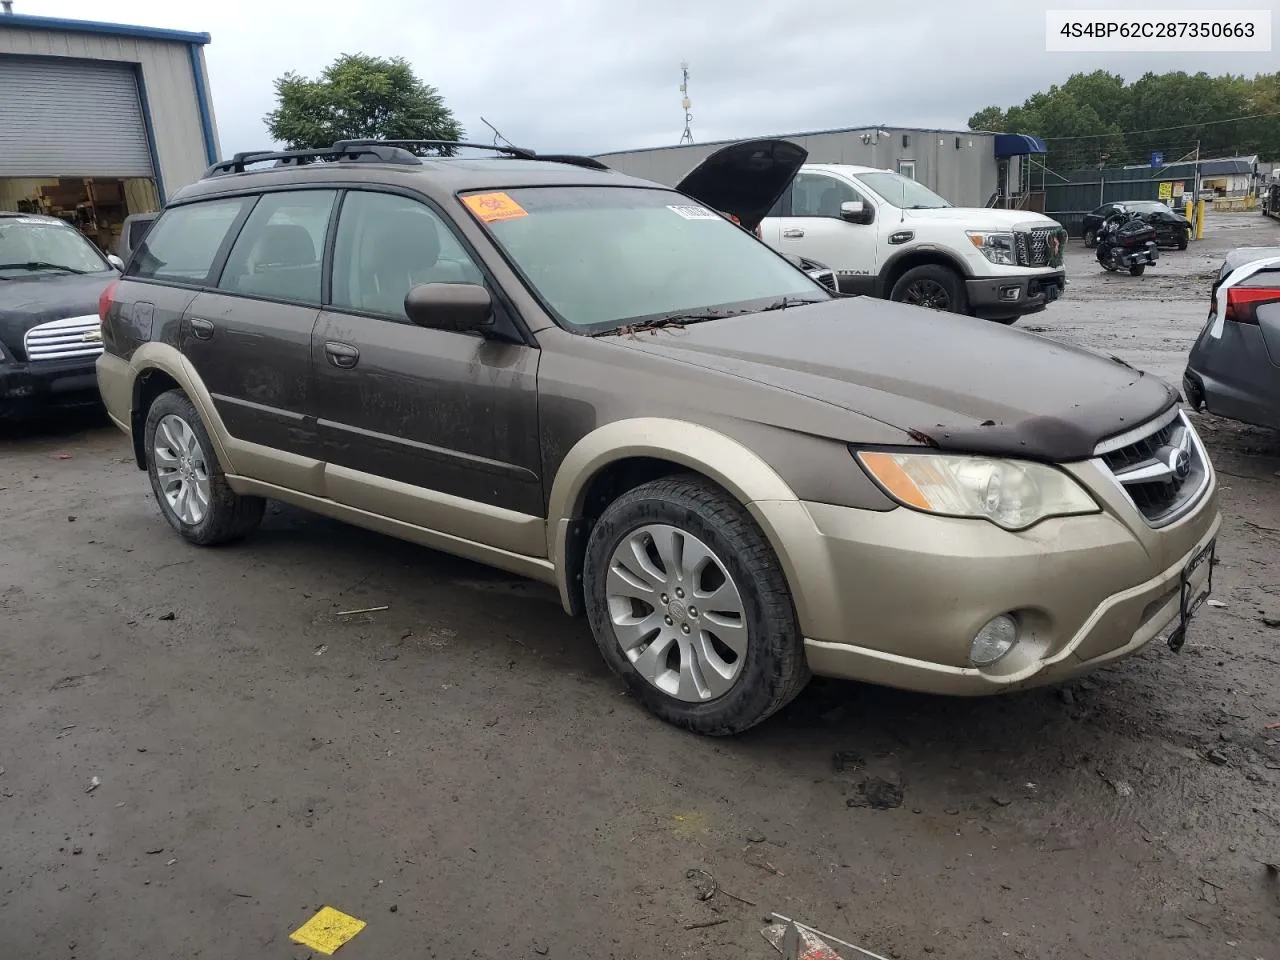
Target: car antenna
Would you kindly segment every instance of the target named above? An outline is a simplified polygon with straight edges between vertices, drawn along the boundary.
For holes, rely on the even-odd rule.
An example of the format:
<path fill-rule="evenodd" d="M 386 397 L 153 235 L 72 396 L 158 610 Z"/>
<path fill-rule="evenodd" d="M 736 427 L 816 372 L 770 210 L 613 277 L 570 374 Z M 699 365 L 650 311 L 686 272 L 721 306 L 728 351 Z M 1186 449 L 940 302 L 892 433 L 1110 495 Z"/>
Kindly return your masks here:
<path fill-rule="evenodd" d="M 482 122 L 494 132 L 494 145 L 497 145 L 499 139 L 503 140 L 508 146 L 514 146 L 514 144 L 499 131 L 495 126 L 490 123 L 482 116 L 480 118 Z"/>

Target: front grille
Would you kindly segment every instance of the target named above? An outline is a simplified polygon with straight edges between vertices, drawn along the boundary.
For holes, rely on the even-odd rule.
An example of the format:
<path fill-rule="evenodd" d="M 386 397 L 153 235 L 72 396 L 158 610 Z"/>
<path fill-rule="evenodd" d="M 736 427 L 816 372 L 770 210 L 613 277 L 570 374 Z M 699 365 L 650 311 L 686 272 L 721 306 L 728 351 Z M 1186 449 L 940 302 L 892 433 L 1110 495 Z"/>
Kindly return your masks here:
<path fill-rule="evenodd" d="M 1139 428 L 1100 444 L 1096 452 L 1097 459 L 1111 474 L 1149 524 L 1156 528 L 1171 523 L 1194 506 L 1208 485 L 1209 467 L 1205 453 L 1187 416 L 1176 407 L 1168 413 Z"/>
<path fill-rule="evenodd" d="M 24 347 L 28 360 L 32 362 L 82 358 L 94 358 L 103 352 L 100 321 L 96 315 L 63 318 L 41 324 L 26 332 L 24 339 Z"/>
<path fill-rule="evenodd" d="M 1066 241 L 1066 231 L 1059 227 L 1037 227 L 1030 230 L 1015 230 L 1015 249 L 1018 266 L 1034 267 L 1058 267 L 1062 264 Z"/>

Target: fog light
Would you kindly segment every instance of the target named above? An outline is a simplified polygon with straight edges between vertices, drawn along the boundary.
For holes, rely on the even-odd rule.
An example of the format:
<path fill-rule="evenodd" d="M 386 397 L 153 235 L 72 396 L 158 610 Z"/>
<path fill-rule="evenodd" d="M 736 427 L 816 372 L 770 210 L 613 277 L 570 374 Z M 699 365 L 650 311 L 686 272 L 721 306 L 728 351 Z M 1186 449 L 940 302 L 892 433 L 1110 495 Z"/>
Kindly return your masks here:
<path fill-rule="evenodd" d="M 1009 614 L 1001 614 L 991 620 L 980 629 L 971 643 L 970 660 L 975 666 L 987 666 L 995 663 L 1008 653 L 1018 641 L 1018 622 Z"/>
<path fill-rule="evenodd" d="M 1008 286 L 1000 288 L 1000 298 L 1004 301 L 1015 301 L 1019 299 L 1021 292 L 1021 287 L 1017 286 Z"/>

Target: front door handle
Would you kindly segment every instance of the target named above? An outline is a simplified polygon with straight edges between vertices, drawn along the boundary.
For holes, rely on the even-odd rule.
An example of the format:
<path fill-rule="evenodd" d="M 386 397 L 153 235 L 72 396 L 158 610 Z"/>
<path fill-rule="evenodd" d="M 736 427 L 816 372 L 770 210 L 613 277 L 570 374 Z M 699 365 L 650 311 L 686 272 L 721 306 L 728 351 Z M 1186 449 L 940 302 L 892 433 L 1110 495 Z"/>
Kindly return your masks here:
<path fill-rule="evenodd" d="M 325 352 L 329 363 L 337 368 L 349 369 L 355 367 L 359 360 L 359 352 L 357 348 L 349 344 L 335 341 L 325 341 Z"/>
<path fill-rule="evenodd" d="M 208 340 L 212 338 L 215 329 L 214 324 L 210 321 L 205 319 L 192 317 L 189 320 L 193 336 L 197 339 L 202 340 Z"/>
<path fill-rule="evenodd" d="M 782 231 L 782 237 L 787 238 L 801 238 L 805 235 L 803 230 L 798 228 L 790 228 Z"/>

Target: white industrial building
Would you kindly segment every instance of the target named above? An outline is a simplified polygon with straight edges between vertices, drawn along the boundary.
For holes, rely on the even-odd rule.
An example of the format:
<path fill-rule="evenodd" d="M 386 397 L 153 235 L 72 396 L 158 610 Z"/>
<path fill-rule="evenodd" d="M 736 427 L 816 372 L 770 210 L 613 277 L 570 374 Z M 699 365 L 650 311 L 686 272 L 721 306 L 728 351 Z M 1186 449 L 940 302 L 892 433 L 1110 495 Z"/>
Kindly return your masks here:
<path fill-rule="evenodd" d="M 70 220 L 104 249 L 109 249 L 126 215 L 158 209 L 177 189 L 198 179 L 218 154 L 217 131 L 209 93 L 204 48 L 210 41 L 209 34 L 14 14 L 11 3 L 1 1 L 6 12 L 0 12 L 0 210 L 49 213 Z"/>
<path fill-rule="evenodd" d="M 1026 207 L 1030 199 L 1028 155 L 1045 153 L 1044 142 L 1026 135 L 938 129 L 901 128 L 872 126 L 778 135 L 807 149 L 810 163 L 853 164 L 892 170 L 919 181 L 955 205 L 974 207 L 993 206 Z M 597 154 L 601 161 L 622 172 L 673 186 L 705 157 L 733 140 L 707 143 L 657 147 Z"/>

